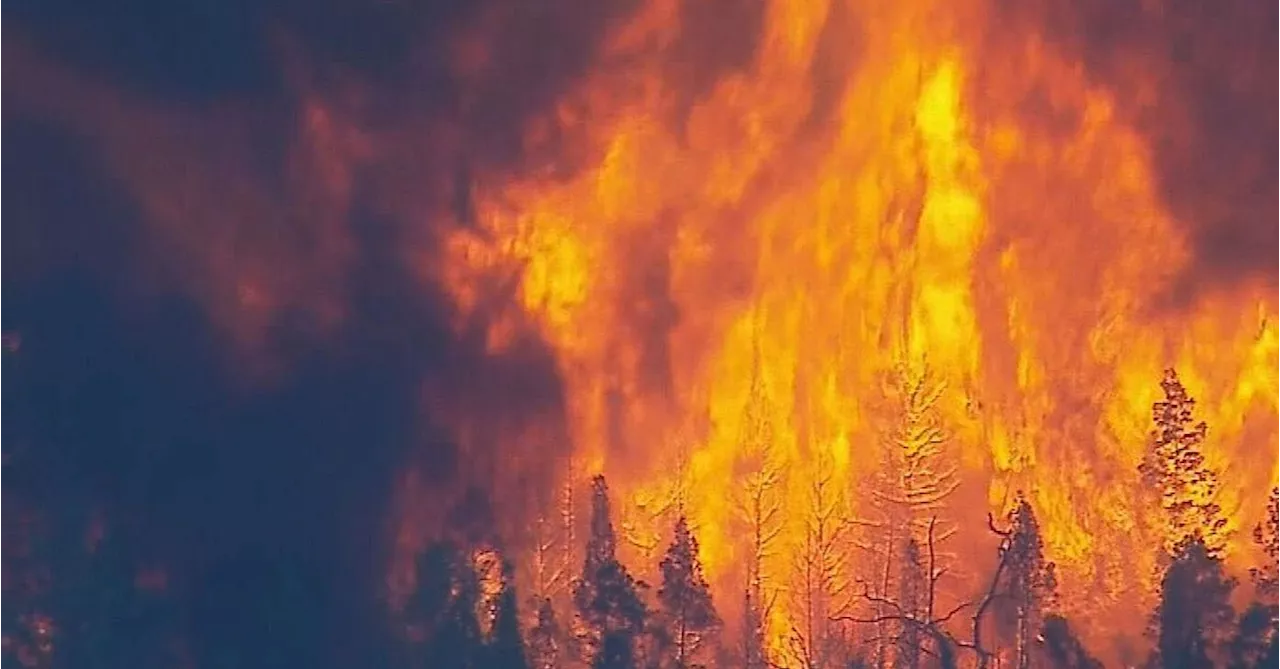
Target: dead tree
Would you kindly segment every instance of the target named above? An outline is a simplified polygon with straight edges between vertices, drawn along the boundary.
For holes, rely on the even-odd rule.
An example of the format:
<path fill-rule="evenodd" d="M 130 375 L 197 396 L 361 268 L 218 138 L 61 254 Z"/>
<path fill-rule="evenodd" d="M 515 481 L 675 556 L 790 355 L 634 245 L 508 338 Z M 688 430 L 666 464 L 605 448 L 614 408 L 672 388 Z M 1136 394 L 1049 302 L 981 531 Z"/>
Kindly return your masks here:
<path fill-rule="evenodd" d="M 745 579 L 742 636 L 742 653 L 746 669 L 763 669 L 770 666 L 765 640 L 768 621 L 778 594 L 766 569 L 766 562 L 776 554 L 776 544 L 783 529 L 783 491 L 785 484 L 782 467 L 774 452 L 774 432 L 761 370 L 758 344 L 754 351 L 751 384 L 743 413 L 742 429 L 739 439 L 742 456 L 736 464 L 737 478 L 742 482 L 735 505 L 738 518 L 749 541 L 745 563 Z"/>
<path fill-rule="evenodd" d="M 922 648 L 921 652 L 935 656 L 944 669 L 956 667 L 958 650 L 973 653 L 978 669 L 989 669 L 994 655 L 986 646 L 983 637 L 984 624 L 994 605 L 1009 594 L 1001 592 L 1001 587 L 1020 556 L 1016 528 L 1004 529 L 997 528 L 993 516 L 988 513 L 988 529 L 1000 538 L 997 563 L 988 585 L 981 598 L 960 603 L 942 615 L 936 613 L 938 582 L 948 571 L 938 566 L 937 553 L 932 547 L 936 541 L 932 522 L 926 538 L 927 558 L 924 607 L 914 612 L 899 601 L 873 593 L 863 581 L 861 596 L 876 613 L 868 617 L 849 615 L 835 616 L 834 620 L 854 623 L 875 625 L 879 630 L 887 623 L 895 625 L 900 630 L 914 630 L 916 634 L 931 641 L 932 648 Z M 975 610 L 970 618 L 969 639 L 958 638 L 946 629 L 946 625 L 967 608 Z M 896 634 L 887 641 L 895 643 L 900 639 Z"/>
<path fill-rule="evenodd" d="M 924 544 L 927 532 L 932 532 L 935 555 L 939 546 L 957 532 L 954 524 L 943 519 L 947 503 L 959 486 L 958 467 L 947 449 L 948 438 L 936 406 L 947 386 L 935 380 L 927 367 L 917 372 L 902 363 L 895 368 L 893 392 L 893 421 L 882 439 L 881 464 L 871 482 L 867 501 L 868 515 L 853 522 L 862 529 L 857 546 L 869 556 L 879 575 L 873 594 L 882 599 L 889 598 L 897 586 L 891 567 L 894 548 L 915 542 L 918 547 Z M 887 633 L 882 624 L 876 635 L 875 657 L 877 666 L 884 667 L 888 659 Z M 941 556 L 947 562 L 950 556 Z"/>
<path fill-rule="evenodd" d="M 802 537 L 793 564 L 792 608 L 799 616 L 793 623 L 791 638 L 791 655 L 804 668 L 821 668 L 832 666 L 838 655 L 838 645 L 833 621 L 846 613 L 849 602 L 848 583 L 844 575 L 844 540 L 849 524 L 843 513 L 843 501 L 838 494 L 829 457 L 820 457 L 809 487 L 809 507 Z"/>

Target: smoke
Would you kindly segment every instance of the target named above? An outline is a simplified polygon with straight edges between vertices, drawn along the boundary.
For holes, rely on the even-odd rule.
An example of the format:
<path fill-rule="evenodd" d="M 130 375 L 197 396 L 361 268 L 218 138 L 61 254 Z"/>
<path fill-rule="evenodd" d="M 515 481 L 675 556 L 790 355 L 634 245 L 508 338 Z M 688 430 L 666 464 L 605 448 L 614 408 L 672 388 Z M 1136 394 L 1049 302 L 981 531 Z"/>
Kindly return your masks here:
<path fill-rule="evenodd" d="M 1239 0 L 1211 3 L 1198 0 L 1047 2 L 1019 4 L 1016 9 L 1038 32 L 1069 53 L 1078 54 L 1093 80 L 1111 90 L 1124 113 L 1146 134 L 1167 207 L 1187 231 L 1195 258 L 1171 296 L 1178 301 L 1192 300 L 1198 291 L 1228 288 L 1239 282 L 1265 281 L 1274 287 L 1277 274 L 1277 106 L 1276 23 L 1279 18 L 1275 4 Z"/>
<path fill-rule="evenodd" d="M 10 358 L 5 397 L 9 495 L 25 495 L 46 513 L 75 516 L 65 508 L 102 509 L 149 559 L 167 565 L 202 649 L 253 648 L 258 639 L 244 611 L 266 610 L 279 594 L 274 574 L 294 574 L 315 605 L 291 634 L 336 667 L 363 664 L 386 628 L 380 595 L 397 528 L 397 483 L 407 469 L 422 484 L 411 500 L 429 521 L 474 528 L 495 517 L 513 521 L 527 491 L 544 486 L 548 464 L 568 445 L 552 433 L 535 453 L 519 454 L 502 437 L 529 415 L 555 414 L 560 397 L 556 376 L 539 342 L 530 340 L 497 357 L 486 354 L 481 326 L 457 332 L 448 305 L 421 276 L 441 232 L 456 223 L 470 165 L 501 172 L 530 159 L 521 146 L 522 118 L 542 108 L 591 61 L 594 41 L 625 8 L 604 3 L 221 3 L 216 9 L 142 1 L 104 9 L 93 3 L 31 3 L 12 8 L 4 54 L 9 96 L 4 128 L 9 147 L 5 329 L 21 335 L 22 347 Z M 493 407 L 494 416 L 462 424 L 450 415 L 463 405 Z"/>

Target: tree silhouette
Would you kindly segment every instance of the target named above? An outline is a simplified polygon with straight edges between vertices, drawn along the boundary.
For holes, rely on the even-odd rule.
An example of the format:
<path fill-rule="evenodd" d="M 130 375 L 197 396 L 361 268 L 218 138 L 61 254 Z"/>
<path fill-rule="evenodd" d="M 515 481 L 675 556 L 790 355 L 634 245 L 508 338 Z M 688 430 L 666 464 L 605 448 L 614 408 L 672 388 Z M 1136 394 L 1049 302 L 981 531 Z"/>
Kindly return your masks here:
<path fill-rule="evenodd" d="M 657 595 L 662 608 L 663 620 L 669 647 L 664 655 L 666 666 L 682 669 L 690 666 L 705 653 L 706 642 L 722 626 L 713 604 L 709 586 L 704 577 L 698 553 L 698 541 L 690 530 L 685 517 L 681 516 L 676 522 L 673 539 L 660 564 L 662 579 Z"/>
<path fill-rule="evenodd" d="M 583 660 L 600 669 L 629 669 L 636 654 L 636 643 L 644 632 L 647 612 L 639 594 L 640 585 L 617 559 L 617 545 L 609 510 L 608 486 L 603 476 L 598 475 L 592 480 L 591 527 L 582 574 L 574 585 L 573 597 L 577 613 L 577 636 L 579 643 L 579 653 Z"/>
<path fill-rule="evenodd" d="M 891 600 L 902 585 L 894 586 L 895 576 L 900 577 L 906 572 L 892 569 L 894 550 L 913 541 L 918 549 L 925 541 L 925 531 L 932 531 L 936 559 L 941 564 L 948 562 L 939 549 L 956 531 L 955 525 L 944 517 L 949 499 L 959 487 L 958 467 L 947 448 L 948 438 L 936 406 L 947 386 L 934 378 L 927 365 L 917 371 L 904 362 L 894 368 L 890 397 L 892 401 L 892 422 L 882 437 L 881 461 L 869 488 L 869 517 L 856 519 L 854 523 L 865 530 L 858 547 L 870 555 L 877 574 L 874 594 L 880 600 Z M 890 637 L 900 637 L 905 630 L 893 633 L 883 622 L 877 630 L 875 656 L 877 666 L 884 666 L 889 650 L 887 643 Z M 875 615 L 884 620 L 888 611 L 878 610 Z"/>
<path fill-rule="evenodd" d="M 778 538 L 783 529 L 782 469 L 774 453 L 774 430 L 770 419 L 757 346 L 755 350 L 750 388 L 744 409 L 742 433 L 740 437 L 741 458 L 738 463 L 738 478 L 742 483 L 736 505 L 737 515 L 748 538 L 745 566 L 746 586 L 744 590 L 743 617 L 740 643 L 744 669 L 764 669 L 770 665 L 765 641 L 767 621 L 778 594 L 765 570 L 766 560 L 775 555 Z"/>
<path fill-rule="evenodd" d="M 914 538 L 909 538 L 905 543 L 901 561 L 898 588 L 899 593 L 897 603 L 902 614 L 912 619 L 924 619 L 924 592 L 927 587 L 925 570 L 919 545 Z M 897 634 L 895 665 L 899 669 L 919 669 L 921 660 L 921 631 L 918 626 L 910 623 L 903 623 Z"/>
<path fill-rule="evenodd" d="M 1006 566 L 1002 573 L 1003 581 L 1000 585 L 1002 596 L 997 611 L 1007 626 L 1013 628 L 1016 669 L 1028 669 L 1031 664 L 1032 649 L 1036 638 L 1041 634 L 1045 610 L 1055 604 L 1057 583 L 1054 563 L 1045 560 L 1039 525 L 1033 509 L 1023 494 L 1019 491 L 1015 506 L 1009 514 L 1009 529 L 1008 540 L 1002 548 L 1007 554 Z"/>
<path fill-rule="evenodd" d="M 543 598 L 536 603 L 535 622 L 529 633 L 529 647 L 530 665 L 535 669 L 554 669 L 559 666 L 562 654 L 561 647 L 562 632 L 558 623 L 554 606 L 549 598 Z"/>
<path fill-rule="evenodd" d="M 1102 663 L 1092 656 L 1075 635 L 1066 619 L 1060 616 L 1052 614 L 1044 618 L 1043 633 L 1045 651 L 1050 665 L 1057 669 L 1103 669 Z"/>
<path fill-rule="evenodd" d="M 1224 574 L 1221 560 L 1211 553 L 1198 537 L 1180 546 L 1162 581 L 1162 598 L 1154 618 L 1158 637 L 1148 666 L 1166 669 L 1208 669 L 1222 663 L 1224 646 L 1231 635 L 1235 615 L 1229 601 L 1236 582 Z"/>
<path fill-rule="evenodd" d="M 417 586 L 406 604 L 405 615 L 414 631 L 411 635 L 412 656 L 416 666 L 444 669 L 472 669 L 483 659 L 482 647 L 483 639 L 476 611 L 480 601 L 480 588 L 475 571 L 461 549 L 449 542 L 435 542 L 419 558 L 417 564 Z"/>
<path fill-rule="evenodd" d="M 503 563 L 503 587 L 497 601 L 492 634 L 484 646 L 478 666 L 495 669 L 528 669 L 530 665 L 526 658 L 524 644 L 520 631 L 516 594 L 509 563 Z"/>
<path fill-rule="evenodd" d="M 1251 579 L 1258 595 L 1266 601 L 1274 602 L 1277 597 L 1277 588 L 1280 584 L 1280 544 L 1280 487 L 1273 487 L 1268 500 L 1266 519 L 1256 525 L 1253 531 L 1253 540 L 1267 559 L 1264 565 L 1251 569 Z"/>
<path fill-rule="evenodd" d="M 1201 448 L 1208 429 L 1204 422 L 1196 422 L 1193 415 L 1195 400 L 1188 395 L 1175 370 L 1171 368 L 1165 371 L 1161 384 L 1165 399 L 1153 404 L 1152 413 L 1155 425 L 1147 451 L 1139 468 L 1145 482 L 1158 492 L 1160 503 L 1166 514 L 1165 549 L 1171 555 L 1188 540 L 1198 537 L 1209 555 L 1219 555 L 1225 544 L 1226 521 L 1216 500 L 1219 488 L 1218 474 L 1206 464 Z"/>

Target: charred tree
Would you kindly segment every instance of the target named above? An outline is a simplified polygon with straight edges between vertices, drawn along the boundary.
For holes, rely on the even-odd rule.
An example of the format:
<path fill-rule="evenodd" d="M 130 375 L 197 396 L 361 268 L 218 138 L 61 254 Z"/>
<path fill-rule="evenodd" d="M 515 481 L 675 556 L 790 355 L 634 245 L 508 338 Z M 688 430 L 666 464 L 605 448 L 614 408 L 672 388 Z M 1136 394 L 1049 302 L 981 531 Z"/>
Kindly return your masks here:
<path fill-rule="evenodd" d="M 937 403 L 946 389 L 945 384 L 935 380 L 928 368 L 916 371 L 904 363 L 895 368 L 892 389 L 892 426 L 885 432 L 881 452 L 881 464 L 871 482 L 867 507 L 871 510 L 869 517 L 854 521 L 863 531 L 858 547 L 868 554 L 878 576 L 872 581 L 874 593 L 881 600 L 891 599 L 903 585 L 895 583 L 904 573 L 893 569 L 895 551 L 914 542 L 918 549 L 926 542 L 925 532 L 933 532 L 935 558 L 940 564 L 948 561 L 941 551 L 942 546 L 956 531 L 955 525 L 944 517 L 949 499 L 959 487 L 958 466 L 947 449 L 948 437 L 937 409 Z M 887 640 L 896 635 L 882 624 L 876 635 L 875 657 L 877 666 L 884 667 L 888 662 L 891 648 Z M 876 610 L 876 617 L 884 617 L 886 611 Z"/>
<path fill-rule="evenodd" d="M 912 583 L 912 587 L 901 589 L 898 597 L 887 597 L 874 593 L 863 581 L 861 597 L 875 612 L 869 617 L 844 614 L 833 617 L 835 621 L 874 625 L 878 629 L 889 629 L 887 641 L 895 650 L 894 665 L 905 666 L 915 662 L 918 667 L 925 655 L 930 655 L 944 669 L 951 669 L 957 666 L 956 649 L 961 648 L 976 649 L 976 644 L 956 640 L 946 629 L 946 624 L 970 605 L 967 601 L 940 615 L 936 611 L 938 583 L 947 570 L 938 566 L 938 556 L 934 547 L 936 540 L 935 523 L 929 523 L 926 527 L 923 555 L 919 545 L 908 539 L 905 563 L 918 565 L 916 571 L 900 580 Z M 912 552 L 919 557 L 911 559 Z"/>
<path fill-rule="evenodd" d="M 1280 584 L 1280 537 L 1280 487 L 1276 487 L 1271 491 L 1268 501 L 1266 519 L 1255 526 L 1253 533 L 1254 542 L 1266 558 L 1266 562 L 1262 566 L 1251 569 L 1251 578 L 1258 596 L 1264 601 L 1274 603 L 1277 598 L 1277 589 Z"/>
<path fill-rule="evenodd" d="M 503 588 L 498 596 L 493 617 L 492 631 L 481 652 L 481 661 L 476 666 L 495 669 L 530 669 L 530 664 L 526 656 L 524 642 L 520 632 L 519 618 L 516 593 L 509 564 L 503 564 Z"/>
<path fill-rule="evenodd" d="M 617 544 L 609 510 L 608 486 L 603 476 L 598 475 L 592 480 L 591 525 L 582 574 L 574 585 L 573 598 L 577 614 L 575 635 L 579 643 L 579 655 L 583 660 L 600 669 L 630 669 L 636 654 L 636 645 L 645 630 L 647 612 L 639 593 L 642 585 L 635 580 L 617 558 Z"/>
<path fill-rule="evenodd" d="M 1277 561 L 1280 556 L 1280 489 L 1273 488 L 1268 503 L 1266 519 L 1254 527 L 1253 540 L 1265 557 L 1266 563 L 1249 571 L 1254 590 L 1254 600 L 1241 616 L 1230 650 L 1230 666 L 1234 669 L 1245 669 L 1276 666 L 1280 659 L 1280 634 L 1276 628 L 1280 623 L 1280 608 L 1277 604 L 1278 592 Z"/>
<path fill-rule="evenodd" d="M 1148 665 L 1165 669 L 1209 669 L 1224 663 L 1226 644 L 1231 636 L 1235 616 L 1229 600 L 1236 583 L 1224 573 L 1222 562 L 1197 538 L 1184 543 L 1178 550 L 1162 581 L 1160 604 L 1153 618 L 1157 641 Z"/>
<path fill-rule="evenodd" d="M 997 608 L 998 616 L 1006 629 L 1012 629 L 1016 669 L 1029 669 L 1035 641 L 1042 633 L 1045 611 L 1052 608 L 1056 601 L 1057 580 L 1054 563 L 1045 559 L 1040 529 L 1032 507 L 1020 491 L 1016 503 L 1008 518 L 1009 528 L 1001 548 L 1005 554 L 1001 556 L 1005 566 L 1002 572 L 1003 581 L 1000 585 L 1000 604 Z"/>
<path fill-rule="evenodd" d="M 556 669 L 560 666 L 562 654 L 562 631 L 557 618 L 555 608 L 549 598 L 544 598 L 536 603 L 535 614 L 535 621 L 528 634 L 529 663 L 532 669 Z"/>
<path fill-rule="evenodd" d="M 778 538 L 783 529 L 782 482 L 781 470 L 773 459 L 769 446 L 763 446 L 754 465 L 745 478 L 739 508 L 740 515 L 748 532 L 749 543 L 745 566 L 746 574 L 745 599 L 747 622 L 743 629 L 744 656 L 747 669 L 761 669 L 769 664 L 765 644 L 765 626 L 778 594 L 765 570 L 765 562 L 775 554 Z"/>
<path fill-rule="evenodd" d="M 925 616 L 923 609 L 923 592 L 926 587 L 925 566 L 922 562 L 920 547 L 915 539 L 911 538 L 906 541 L 903 552 L 898 587 L 898 607 L 907 618 L 924 620 Z M 899 669 L 919 669 L 921 661 L 921 631 L 916 624 L 902 624 L 897 632 L 895 660 L 895 666 Z"/>
<path fill-rule="evenodd" d="M 405 613 L 412 631 L 411 642 L 414 666 L 448 669 L 472 669 L 482 658 L 483 635 L 476 614 L 480 599 L 480 590 L 475 571 L 466 555 L 454 545 L 442 541 L 429 547 L 417 561 L 417 587 L 406 604 Z"/>
<path fill-rule="evenodd" d="M 793 563 L 792 610 L 798 612 L 798 618 L 793 625 L 790 643 L 793 660 L 805 669 L 820 669 L 834 666 L 840 656 L 840 645 L 834 621 L 846 612 L 849 600 L 848 583 L 843 572 L 845 535 L 849 525 L 843 514 L 843 504 L 834 482 L 833 468 L 828 457 L 820 456 L 808 492 L 808 505 L 803 534 Z"/>
<path fill-rule="evenodd" d="M 1219 555 L 1225 544 L 1226 521 L 1216 500 L 1220 484 L 1217 472 L 1207 465 L 1201 448 L 1208 430 L 1204 421 L 1196 422 L 1194 416 L 1195 400 L 1188 395 L 1175 370 L 1170 368 L 1165 371 L 1161 384 L 1165 399 L 1153 404 L 1152 413 L 1155 426 L 1144 458 L 1139 469 L 1145 483 L 1155 490 L 1166 516 L 1164 532 L 1165 550 L 1172 555 L 1189 541 L 1198 538 L 1209 555 Z"/>
<path fill-rule="evenodd" d="M 1103 669 L 1103 664 L 1092 656 L 1076 636 L 1067 620 L 1060 616 L 1051 614 L 1044 619 L 1043 632 L 1045 652 L 1049 664 L 1056 669 Z"/>
<path fill-rule="evenodd" d="M 698 543 L 683 516 L 677 520 L 673 538 L 660 565 L 662 580 L 657 595 L 660 603 L 666 642 L 662 650 L 663 666 L 678 669 L 694 666 L 709 655 L 712 639 L 722 624 L 714 606 L 709 586 L 703 575 L 698 552 Z"/>

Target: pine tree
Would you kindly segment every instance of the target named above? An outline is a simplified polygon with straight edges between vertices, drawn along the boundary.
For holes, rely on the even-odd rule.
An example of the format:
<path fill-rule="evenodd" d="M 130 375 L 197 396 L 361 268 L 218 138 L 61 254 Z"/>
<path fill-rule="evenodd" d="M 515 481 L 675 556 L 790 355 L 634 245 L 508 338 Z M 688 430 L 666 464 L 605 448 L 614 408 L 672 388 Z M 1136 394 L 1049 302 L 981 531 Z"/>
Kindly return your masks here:
<path fill-rule="evenodd" d="M 439 542 L 428 547 L 417 562 L 417 586 L 406 605 L 405 613 L 411 625 L 419 631 L 414 636 L 414 655 L 422 666 L 438 669 L 474 669 L 482 659 L 483 635 L 476 614 L 480 599 L 480 588 L 474 568 L 460 549 L 451 543 Z"/>
<path fill-rule="evenodd" d="M 657 595 L 661 605 L 669 646 L 663 654 L 665 666 L 683 669 L 693 665 L 705 652 L 708 640 L 720 629 L 721 622 L 713 604 L 709 586 L 703 575 L 699 557 L 697 539 L 690 530 L 685 516 L 677 518 L 672 540 L 660 564 L 662 579 Z"/>
<path fill-rule="evenodd" d="M 1041 633 L 1045 610 L 1052 607 L 1056 600 L 1056 580 L 1055 565 L 1045 559 L 1040 529 L 1032 507 L 1020 491 L 1015 506 L 1009 515 L 1010 533 L 1003 549 L 1007 552 L 1000 588 L 1004 596 L 1000 601 L 1003 605 L 997 610 L 1013 629 L 1016 662 L 1015 669 L 1029 669 L 1034 641 Z"/>
<path fill-rule="evenodd" d="M 901 615 L 913 620 L 923 620 L 923 594 L 926 587 L 924 572 L 926 568 L 922 561 L 920 546 L 913 537 L 905 541 L 898 582 L 899 592 L 897 602 Z M 919 669 L 921 660 L 921 636 L 919 626 L 910 622 L 900 623 L 896 643 L 895 666 L 899 669 Z"/>
<path fill-rule="evenodd" d="M 530 664 L 533 669 L 555 669 L 559 666 L 561 657 L 561 632 L 553 604 L 549 598 L 542 598 L 536 605 L 535 623 L 529 633 L 529 646 Z"/>
<path fill-rule="evenodd" d="M 607 484 L 603 476 L 598 475 L 592 480 L 591 525 L 582 575 L 575 583 L 573 597 L 577 612 L 577 634 L 582 658 L 598 669 L 630 669 L 636 654 L 636 644 L 645 630 L 647 612 L 639 594 L 641 586 L 618 560 L 616 538 L 610 516 Z"/>
<path fill-rule="evenodd" d="M 1255 602 L 1241 616 L 1236 633 L 1229 648 L 1231 669 L 1255 669 L 1275 667 L 1280 661 L 1280 640 L 1277 636 L 1275 606 Z"/>
<path fill-rule="evenodd" d="M 959 487 L 958 467 L 947 447 L 949 438 L 936 407 L 947 386 L 934 378 L 928 367 L 915 371 L 904 362 L 895 367 L 890 397 L 892 401 L 892 420 L 883 437 L 880 465 L 871 482 L 867 507 L 872 516 L 854 521 L 866 531 L 858 546 L 869 555 L 878 575 L 874 597 L 880 600 L 894 599 L 895 575 L 892 568 L 894 549 L 913 539 L 918 547 L 924 543 L 926 532 L 933 532 L 932 542 L 936 552 L 956 531 L 955 525 L 944 516 L 950 498 Z M 877 624 L 875 658 L 878 666 L 885 666 L 890 651 L 888 623 Z M 882 620 L 889 612 L 877 604 L 875 617 Z M 941 555 L 934 557 L 945 565 Z"/>
<path fill-rule="evenodd" d="M 1045 618 L 1043 629 L 1044 644 L 1049 664 L 1056 669 L 1103 669 L 1103 664 L 1092 656 L 1076 636 L 1065 618 L 1052 614 Z"/>
<path fill-rule="evenodd" d="M 1266 563 L 1250 570 L 1256 598 L 1241 616 L 1235 637 L 1232 641 L 1230 651 L 1232 669 L 1251 669 L 1255 667 L 1273 667 L 1280 661 L 1280 635 L 1276 629 L 1280 621 L 1280 608 L 1277 604 L 1278 591 L 1277 562 L 1280 548 L 1280 489 L 1273 488 L 1268 503 L 1267 518 L 1253 528 L 1254 541 L 1266 558 Z"/>
<path fill-rule="evenodd" d="M 1219 487 L 1218 473 L 1206 464 L 1202 449 L 1207 430 L 1205 422 L 1195 422 L 1193 414 L 1196 401 L 1188 395 L 1175 370 L 1167 369 L 1161 384 L 1165 399 L 1153 404 L 1152 412 L 1155 425 L 1148 450 L 1139 468 L 1145 482 L 1159 493 L 1161 506 L 1166 513 L 1165 548 L 1171 554 L 1186 541 L 1199 537 L 1210 555 L 1219 555 L 1225 544 L 1226 521 L 1216 500 Z"/>
<path fill-rule="evenodd" d="M 1225 575 L 1221 560 L 1212 554 L 1200 539 L 1194 539 L 1180 546 L 1162 581 L 1162 598 L 1154 619 L 1158 632 L 1158 640 L 1149 666 L 1165 669 L 1209 669 L 1222 663 L 1225 643 L 1230 637 L 1235 615 L 1229 601 L 1236 582 Z"/>
<path fill-rule="evenodd" d="M 1267 518 L 1255 526 L 1253 533 L 1254 542 L 1261 550 L 1266 559 L 1265 565 L 1251 569 L 1251 577 L 1257 594 L 1265 601 L 1274 602 L 1277 597 L 1277 589 L 1280 584 L 1280 525 L 1280 487 L 1274 487 L 1269 497 L 1267 509 Z"/>
<path fill-rule="evenodd" d="M 484 646 L 479 667 L 498 669 L 529 669 L 530 665 L 526 657 L 524 644 L 520 631 L 516 594 L 510 564 L 504 563 L 502 568 L 503 574 L 502 590 L 497 599 L 491 636 Z"/>

